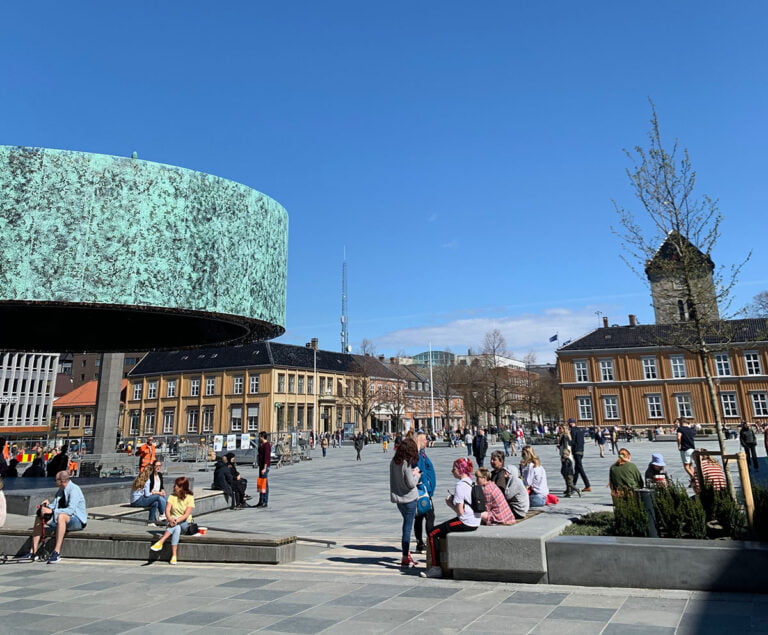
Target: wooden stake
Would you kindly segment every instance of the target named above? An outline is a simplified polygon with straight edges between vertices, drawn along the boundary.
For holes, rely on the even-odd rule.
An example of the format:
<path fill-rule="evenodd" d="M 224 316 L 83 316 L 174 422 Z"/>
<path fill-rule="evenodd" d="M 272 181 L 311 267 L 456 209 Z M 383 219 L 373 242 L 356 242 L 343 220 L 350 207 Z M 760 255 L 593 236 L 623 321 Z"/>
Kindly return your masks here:
<path fill-rule="evenodd" d="M 754 503 L 746 455 L 743 451 L 737 454 L 737 460 L 740 477 L 741 479 L 747 517 L 747 523 L 750 530 L 753 530 Z"/>

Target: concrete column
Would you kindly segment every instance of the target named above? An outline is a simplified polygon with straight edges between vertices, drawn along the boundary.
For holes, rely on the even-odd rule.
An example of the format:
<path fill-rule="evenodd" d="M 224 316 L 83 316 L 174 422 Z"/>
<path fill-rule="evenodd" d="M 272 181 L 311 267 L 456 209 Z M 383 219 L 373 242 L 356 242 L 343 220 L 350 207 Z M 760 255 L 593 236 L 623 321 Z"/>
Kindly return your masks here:
<path fill-rule="evenodd" d="M 124 358 L 124 353 L 103 353 L 101 357 L 100 373 L 97 394 L 94 427 L 94 444 L 93 453 L 99 455 L 114 453 L 119 421 L 121 383 L 123 378 Z"/>

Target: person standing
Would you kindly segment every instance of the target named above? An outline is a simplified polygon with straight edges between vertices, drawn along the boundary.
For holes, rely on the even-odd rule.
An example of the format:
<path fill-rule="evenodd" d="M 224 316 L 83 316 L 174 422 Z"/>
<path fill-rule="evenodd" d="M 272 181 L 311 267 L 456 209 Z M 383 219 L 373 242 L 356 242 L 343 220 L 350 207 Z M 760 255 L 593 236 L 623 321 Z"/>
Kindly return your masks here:
<path fill-rule="evenodd" d="M 677 443 L 684 469 L 691 479 L 692 483 L 695 476 L 695 472 L 693 467 L 692 458 L 695 449 L 695 431 L 690 425 L 687 420 L 678 418 L 674 421 L 678 426 L 676 431 Z"/>
<path fill-rule="evenodd" d="M 265 508 L 268 506 L 269 492 L 269 482 L 268 478 L 271 462 L 271 446 L 266 432 L 263 431 L 259 433 L 259 445 L 257 451 L 257 457 L 258 477 L 265 479 L 265 485 L 259 495 L 259 501 L 255 507 L 260 507 Z"/>
<path fill-rule="evenodd" d="M 743 421 L 739 436 L 741 445 L 744 449 L 747 456 L 747 465 L 751 460 L 755 471 L 759 471 L 759 467 L 757 458 L 756 447 L 757 443 L 756 436 L 751 426 L 745 421 Z"/>
<path fill-rule="evenodd" d="M 364 439 L 362 433 L 359 433 L 355 438 L 354 443 L 354 447 L 356 451 L 356 460 L 361 462 L 361 453 L 363 449 L 364 445 Z"/>
<path fill-rule="evenodd" d="M 328 440 L 327 436 L 323 436 L 321 441 L 321 445 L 322 455 L 325 458 L 327 454 L 328 444 Z"/>
<path fill-rule="evenodd" d="M 584 429 L 577 426 L 574 419 L 570 418 L 567 423 L 569 428 L 571 439 L 571 448 L 574 461 L 574 486 L 576 486 L 580 475 L 585 485 L 581 492 L 591 492 L 591 488 L 589 480 L 583 467 L 584 443 L 585 442 Z"/>
<path fill-rule="evenodd" d="M 418 494 L 417 486 L 419 481 L 420 472 L 416 464 L 418 460 L 418 450 L 416 442 L 410 438 L 406 438 L 398 447 L 390 463 L 390 501 L 396 504 L 403 519 L 401 539 L 402 558 L 401 567 L 409 568 L 416 566 L 410 554 L 410 544 L 411 532 L 416 514 Z"/>
<path fill-rule="evenodd" d="M 434 497 L 436 486 L 436 473 L 432 462 L 427 455 L 425 450 L 428 444 L 427 437 L 424 432 L 419 432 L 416 437 L 416 442 L 418 450 L 418 461 L 417 466 L 420 472 L 420 484 L 428 494 L 430 498 Z M 434 506 L 425 514 L 421 515 L 417 513 L 415 517 L 414 528 L 417 541 L 416 552 L 423 553 L 426 547 L 423 538 L 423 526 L 426 521 L 426 533 L 428 536 L 434 527 Z"/>
<path fill-rule="evenodd" d="M 152 435 L 148 435 L 146 442 L 138 448 L 135 454 L 140 458 L 139 471 L 143 470 L 146 467 L 153 464 L 156 459 L 156 447 L 154 443 L 154 439 Z"/>
<path fill-rule="evenodd" d="M 508 457 L 510 456 L 510 449 L 511 433 L 508 428 L 504 427 L 499 433 L 499 437 L 501 440 L 503 445 L 505 456 Z"/>
<path fill-rule="evenodd" d="M 488 442 L 483 428 L 479 428 L 475 437 L 472 442 L 472 452 L 477 462 L 478 467 L 484 467 L 484 461 L 488 448 Z"/>

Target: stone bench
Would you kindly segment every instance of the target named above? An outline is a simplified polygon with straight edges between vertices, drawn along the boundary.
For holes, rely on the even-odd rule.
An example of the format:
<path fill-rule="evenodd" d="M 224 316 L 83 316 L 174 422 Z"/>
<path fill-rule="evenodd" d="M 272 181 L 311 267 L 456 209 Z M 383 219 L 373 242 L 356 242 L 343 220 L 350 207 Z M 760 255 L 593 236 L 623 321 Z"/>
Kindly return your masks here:
<path fill-rule="evenodd" d="M 95 507 L 88 506 L 89 518 L 115 520 L 119 522 L 125 521 L 134 522 L 146 522 L 149 508 L 141 507 L 133 507 L 126 503 Z M 194 488 L 195 506 L 194 517 L 218 511 L 229 509 L 229 505 L 222 491 L 208 488 Z"/>
<path fill-rule="evenodd" d="M 182 536 L 180 541 L 181 547 L 179 551 L 180 562 L 202 562 L 279 564 L 295 561 L 296 541 L 295 536 L 279 537 L 264 535 L 250 535 L 229 533 L 222 531 L 210 531 L 202 536 Z M 151 552 L 149 546 L 164 533 L 161 529 L 146 531 L 135 530 L 117 533 L 109 531 L 104 522 L 91 521 L 84 531 L 67 533 L 62 550 L 65 558 L 134 560 L 143 561 L 169 560 L 171 552 L 169 540 L 161 552 Z M 19 555 L 31 549 L 30 530 L 0 529 L 0 551 L 6 554 Z M 53 539 L 49 537 L 47 546 L 50 551 L 53 547 Z"/>
<path fill-rule="evenodd" d="M 548 583 L 548 572 L 545 541 L 559 534 L 571 522 L 569 518 L 560 514 L 540 513 L 521 522 L 508 526 L 481 526 L 474 532 L 448 534 L 444 542 L 445 548 L 444 568 L 453 572 L 454 579 L 483 580 L 530 583 Z"/>

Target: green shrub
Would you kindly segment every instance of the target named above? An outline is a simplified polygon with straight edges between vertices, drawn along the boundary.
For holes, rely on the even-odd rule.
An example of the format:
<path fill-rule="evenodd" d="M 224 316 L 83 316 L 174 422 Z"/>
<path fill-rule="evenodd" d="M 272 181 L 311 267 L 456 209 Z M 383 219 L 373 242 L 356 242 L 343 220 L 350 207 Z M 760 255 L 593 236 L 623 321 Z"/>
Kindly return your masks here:
<path fill-rule="evenodd" d="M 567 527 L 563 530 L 562 535 L 610 536 L 615 534 L 615 524 L 613 512 L 593 512 L 574 520 L 572 524 Z"/>
<path fill-rule="evenodd" d="M 613 497 L 615 526 L 616 535 L 621 536 L 646 537 L 648 534 L 648 514 L 639 496 L 636 495 L 632 489 L 625 489 Z"/>
<path fill-rule="evenodd" d="M 732 499 L 727 490 L 714 488 L 707 482 L 698 496 L 704 509 L 711 537 L 729 536 L 733 538 L 743 538 L 746 526 L 746 517 L 740 504 Z"/>
<path fill-rule="evenodd" d="M 665 487 L 655 487 L 653 501 L 657 527 L 660 537 L 705 539 L 707 536 L 706 514 L 700 498 L 691 498 L 683 484 L 670 482 Z"/>

